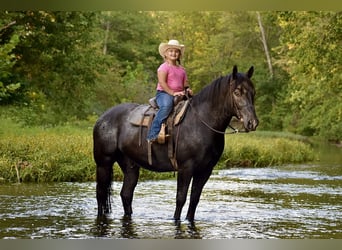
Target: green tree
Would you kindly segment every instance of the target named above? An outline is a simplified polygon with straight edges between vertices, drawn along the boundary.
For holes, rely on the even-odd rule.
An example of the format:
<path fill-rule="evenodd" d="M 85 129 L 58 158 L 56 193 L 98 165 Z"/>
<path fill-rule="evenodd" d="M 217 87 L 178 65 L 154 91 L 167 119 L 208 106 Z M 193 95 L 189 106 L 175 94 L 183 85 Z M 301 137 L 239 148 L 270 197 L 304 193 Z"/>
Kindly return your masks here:
<path fill-rule="evenodd" d="M 255 54 L 262 58 L 261 64 L 257 65 L 256 70 L 257 72 L 255 78 L 256 78 L 257 98 L 256 104 L 260 122 L 259 129 L 270 130 L 283 130 L 284 126 L 283 122 L 283 118 L 287 111 L 287 107 L 284 104 L 284 100 L 286 96 L 286 92 L 289 79 L 288 73 L 281 67 L 280 67 L 278 62 L 279 56 L 277 52 L 280 43 L 279 39 L 282 31 L 278 23 L 278 16 L 279 12 L 268 11 L 259 13 L 264 30 L 265 37 L 263 38 L 260 27 L 256 28 L 257 32 L 258 40 L 262 41 L 264 38 L 268 46 L 269 52 L 268 57 L 265 53 L 265 48 L 263 48 L 262 54 Z M 253 16 L 258 18 L 258 13 L 253 12 Z M 269 62 L 271 65 L 266 66 Z M 261 42 L 259 44 L 261 47 Z"/>
<path fill-rule="evenodd" d="M 68 116 L 84 117 L 84 109 L 85 101 L 89 92 L 89 86 L 94 85 L 95 74 L 94 70 L 95 58 L 93 53 L 89 53 L 92 49 L 88 29 L 91 29 L 93 13 L 67 12 L 45 12 L 41 11 L 24 13 L 18 21 L 26 31 L 26 35 L 22 37 L 22 41 L 15 51 L 23 58 L 17 63 L 17 70 L 28 78 L 30 86 L 29 89 L 42 95 L 42 99 L 48 103 L 39 106 L 43 109 L 48 106 L 54 113 L 58 114 L 60 120 L 64 119 Z"/>
<path fill-rule="evenodd" d="M 13 109 L 26 124 L 54 124 L 77 119 L 86 119 L 90 115 L 98 115 L 110 106 L 124 102 L 132 102 L 145 103 L 154 93 L 157 80 L 156 70 L 162 60 L 158 52 L 158 44 L 176 38 L 187 47 L 181 63 L 186 67 L 191 85 L 195 93 L 221 75 L 229 74 L 234 64 L 238 66 L 240 71 L 246 70 L 253 64 L 255 68 L 254 80 L 257 92 L 256 107 L 260 122 L 260 129 L 290 130 L 297 133 L 322 136 L 329 139 L 341 140 L 341 116 L 342 104 L 336 100 L 341 100 L 341 53 L 342 29 L 341 12 L 306 12 L 302 11 L 282 12 L 267 12 L 183 11 L 117 11 L 95 12 L 68 12 L 34 11 L 14 12 L 2 11 L 0 15 L 0 102 L 3 106 L 20 105 Z M 265 44 L 268 50 L 265 54 Z"/>
<path fill-rule="evenodd" d="M 85 118 L 92 106 L 91 101 L 94 86 L 99 75 L 105 71 L 100 67 L 104 60 L 98 52 L 95 33 L 96 21 L 96 13 L 90 12 L 58 12 L 36 11 L 27 11 L 25 12 L 1 12 L 2 16 L 9 20 L 15 21 L 15 35 L 20 38 L 13 51 L 17 59 L 13 68 L 12 73 L 21 77 L 26 84 L 22 84 L 25 89 L 20 108 L 15 110 L 25 123 L 60 123 L 72 118 Z"/>
<path fill-rule="evenodd" d="M 281 55 L 279 63 L 282 63 L 283 68 L 288 72 L 291 78 L 289 84 L 286 101 L 289 108 L 286 118 L 286 126 L 293 131 L 301 134 L 322 136 L 328 139 L 337 140 L 341 140 L 342 130 L 341 122 L 342 120 L 342 103 L 338 100 L 342 100 L 342 79 L 341 75 L 342 69 L 342 55 L 340 50 L 342 43 L 342 12 L 286 12 L 279 15 L 279 23 L 283 30 L 281 41 L 282 45 L 279 51 Z"/>
<path fill-rule="evenodd" d="M 112 55 L 120 61 L 124 70 L 127 67 L 134 70 L 141 63 L 147 74 L 154 75 L 157 67 L 156 57 L 158 54 L 158 41 L 156 37 L 157 28 L 156 23 L 150 12 L 136 11 L 114 11 L 112 12 L 108 12 L 102 13 L 103 18 L 102 25 L 104 29 L 108 29 L 108 34 L 107 38 L 104 42 L 106 46 L 106 54 Z M 125 74 L 126 70 L 122 73 Z"/>
<path fill-rule="evenodd" d="M 157 80 L 156 71 L 159 63 L 156 57 L 159 58 L 158 49 L 159 41 L 156 36 L 157 30 L 156 22 L 152 12 L 132 11 L 114 11 L 110 12 L 101 12 L 101 25 L 103 32 L 103 53 L 106 57 L 118 62 L 116 70 L 119 76 L 115 81 L 105 82 L 99 85 L 106 86 L 107 91 L 109 90 L 113 93 L 115 93 L 115 97 L 112 101 L 112 105 L 124 102 L 131 102 L 146 103 L 149 96 L 154 95 L 155 88 Z"/>
<path fill-rule="evenodd" d="M 18 94 L 20 92 L 21 86 L 20 80 L 18 78 L 13 72 L 13 67 L 17 60 L 15 53 L 13 53 L 13 49 L 15 48 L 19 41 L 19 36 L 14 33 L 13 27 L 16 22 L 6 18 L 0 18 L 0 104 L 7 104 L 13 102 L 15 98 Z"/>

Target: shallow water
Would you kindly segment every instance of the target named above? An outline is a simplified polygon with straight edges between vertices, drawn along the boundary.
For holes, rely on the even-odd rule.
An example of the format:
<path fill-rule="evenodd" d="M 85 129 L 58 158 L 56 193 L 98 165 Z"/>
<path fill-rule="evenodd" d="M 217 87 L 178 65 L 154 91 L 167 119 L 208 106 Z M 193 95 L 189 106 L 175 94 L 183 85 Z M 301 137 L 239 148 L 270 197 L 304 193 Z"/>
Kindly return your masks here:
<path fill-rule="evenodd" d="M 337 148 L 333 158 L 316 164 L 294 165 L 267 168 L 247 169 L 229 169 L 215 172 L 206 184 L 197 209 L 195 223 L 190 223 L 184 220 L 188 203 L 184 206 L 181 223 L 176 223 L 172 220 L 175 204 L 176 180 L 169 180 L 140 182 L 136 189 L 133 204 L 133 215 L 131 219 L 124 219 L 119 193 L 121 186 L 120 182 L 113 182 L 112 213 L 109 217 L 101 221 L 96 220 L 97 208 L 95 196 L 95 183 L 12 184 L 0 184 L 0 239 L 30 238 L 34 239 L 47 238 L 136 238 L 153 239 L 192 238 L 212 239 L 247 238 L 342 238 L 342 162 Z"/>

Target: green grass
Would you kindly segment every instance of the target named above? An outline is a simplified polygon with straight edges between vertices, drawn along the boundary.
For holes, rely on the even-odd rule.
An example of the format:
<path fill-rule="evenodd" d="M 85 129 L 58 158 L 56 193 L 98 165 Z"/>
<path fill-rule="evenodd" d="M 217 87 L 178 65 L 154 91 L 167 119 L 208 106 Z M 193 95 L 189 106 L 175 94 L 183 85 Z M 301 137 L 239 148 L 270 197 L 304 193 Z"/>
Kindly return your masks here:
<path fill-rule="evenodd" d="M 271 132 L 256 132 L 245 134 L 226 135 L 225 148 L 219 164 L 220 168 L 239 167 L 265 167 L 273 165 L 280 165 L 292 163 L 301 163 L 314 160 L 314 152 L 306 137 L 287 133 Z"/>
<path fill-rule="evenodd" d="M 23 182 L 49 182 L 72 181 L 94 181 L 96 168 L 92 153 L 92 124 L 67 125 L 48 128 L 32 127 L 23 127 L 8 119 L 0 119 L 0 180 L 8 182 L 15 182 L 19 180 Z M 312 148 L 307 142 L 307 138 L 292 134 L 267 132 L 254 132 L 247 134 L 238 134 L 226 135 L 226 142 L 225 149 L 217 168 L 242 167 L 264 167 L 292 163 L 300 163 L 313 160 L 314 156 Z M 142 169 L 139 180 L 174 178 L 174 173 L 158 173 Z M 114 165 L 114 180 L 122 180 L 123 176 L 118 166 Z"/>
<path fill-rule="evenodd" d="M 87 126 L 83 124 L 59 126 L 49 128 L 31 127 L 22 127 L 8 119 L 0 119 L 0 181 L 16 182 L 19 180 L 23 182 L 50 182 L 73 181 L 95 181 L 95 176 L 96 166 L 93 159 L 92 146 L 92 124 Z M 149 171 L 142 169 L 140 175 L 140 180 L 163 179 L 172 178 L 175 173 L 158 173 Z M 116 163 L 114 166 L 114 176 L 115 180 L 123 180 L 123 174 Z"/>

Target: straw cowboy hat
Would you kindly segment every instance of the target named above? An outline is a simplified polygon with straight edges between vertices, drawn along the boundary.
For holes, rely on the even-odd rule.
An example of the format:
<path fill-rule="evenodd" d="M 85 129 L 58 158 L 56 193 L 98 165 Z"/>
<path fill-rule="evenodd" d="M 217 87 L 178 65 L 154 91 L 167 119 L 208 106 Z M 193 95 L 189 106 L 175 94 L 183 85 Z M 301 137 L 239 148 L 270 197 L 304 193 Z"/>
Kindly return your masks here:
<path fill-rule="evenodd" d="M 161 43 L 159 46 L 159 51 L 160 55 L 164 58 L 166 50 L 170 48 L 176 48 L 180 50 L 181 51 L 181 55 L 183 55 L 185 50 L 185 45 L 181 44 L 180 44 L 178 40 L 169 40 L 168 43 Z"/>

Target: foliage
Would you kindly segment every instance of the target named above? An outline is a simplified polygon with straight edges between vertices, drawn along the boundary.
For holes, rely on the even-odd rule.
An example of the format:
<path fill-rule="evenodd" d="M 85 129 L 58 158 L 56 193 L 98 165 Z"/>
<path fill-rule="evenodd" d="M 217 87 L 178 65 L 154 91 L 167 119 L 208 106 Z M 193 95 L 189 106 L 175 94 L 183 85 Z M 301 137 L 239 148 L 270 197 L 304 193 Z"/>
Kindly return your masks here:
<path fill-rule="evenodd" d="M 341 140 L 342 130 L 341 124 L 342 120 L 342 103 L 337 101 L 342 99 L 342 80 L 341 76 L 342 66 L 342 55 L 340 50 L 342 43 L 342 12 L 287 12 L 279 15 L 279 21 L 284 31 L 281 37 L 281 46 L 279 50 L 282 67 L 288 72 L 291 77 L 287 91 L 287 96 L 284 101 L 288 106 L 290 111 L 287 115 L 284 126 L 295 132 L 310 135 L 317 135 L 332 139 Z"/>
<path fill-rule="evenodd" d="M 148 72 L 155 72 L 157 67 L 156 60 L 158 40 L 156 38 L 155 33 L 157 28 L 155 20 L 152 17 L 149 12 L 135 11 L 117 11 L 113 12 L 104 12 L 104 22 L 109 24 L 109 37 L 107 43 L 107 54 L 114 55 L 122 63 L 124 68 L 128 66 L 133 69 L 142 64 Z"/>
<path fill-rule="evenodd" d="M 0 105 L 6 107 L 8 115 L 19 123 L 30 125 L 42 125 L 46 127 L 92 118 L 98 116 L 111 106 L 124 102 L 146 103 L 150 96 L 154 95 L 157 80 L 156 70 L 162 59 L 158 53 L 158 44 L 175 38 L 187 46 L 181 63 L 186 67 L 191 86 L 195 93 L 221 75 L 229 74 L 235 63 L 242 72 L 254 64 L 255 70 L 253 77 L 256 87 L 256 108 L 260 122 L 259 129 L 290 131 L 307 135 L 318 135 L 326 139 L 341 141 L 342 104 L 336 100 L 341 100 L 341 25 L 341 12 L 311 12 L 299 11 L 277 12 L 272 11 L 260 12 L 274 71 L 273 78 L 269 73 L 256 13 L 252 11 L 97 11 L 90 12 L 66 11 L 24 11 L 18 12 L 0 11 Z"/>
<path fill-rule="evenodd" d="M 108 33 L 107 37 L 104 41 L 104 52 L 106 57 L 110 57 L 118 61 L 116 70 L 118 76 L 115 80 L 115 82 L 111 79 L 101 81 L 99 85 L 107 86 L 103 90 L 107 93 L 109 88 L 111 93 L 115 93 L 114 98 L 109 98 L 106 106 L 102 111 L 109 106 L 125 102 L 131 102 L 146 103 L 150 96 L 154 95 L 156 83 L 156 69 L 159 63 L 156 59 L 157 53 L 157 47 L 158 41 L 155 35 L 157 29 L 155 20 L 152 17 L 149 12 L 133 11 L 117 11 L 113 12 L 106 12 L 102 13 L 103 17 L 100 21 L 104 30 L 103 33 Z"/>
<path fill-rule="evenodd" d="M 13 52 L 13 50 L 17 45 L 19 41 L 19 36 L 12 33 L 12 26 L 16 23 L 8 23 L 7 24 L 8 20 L 0 20 L 0 104 L 10 103 L 8 102 L 20 91 L 21 84 L 16 78 L 12 70 L 14 65 L 16 62 L 16 56 Z"/>

